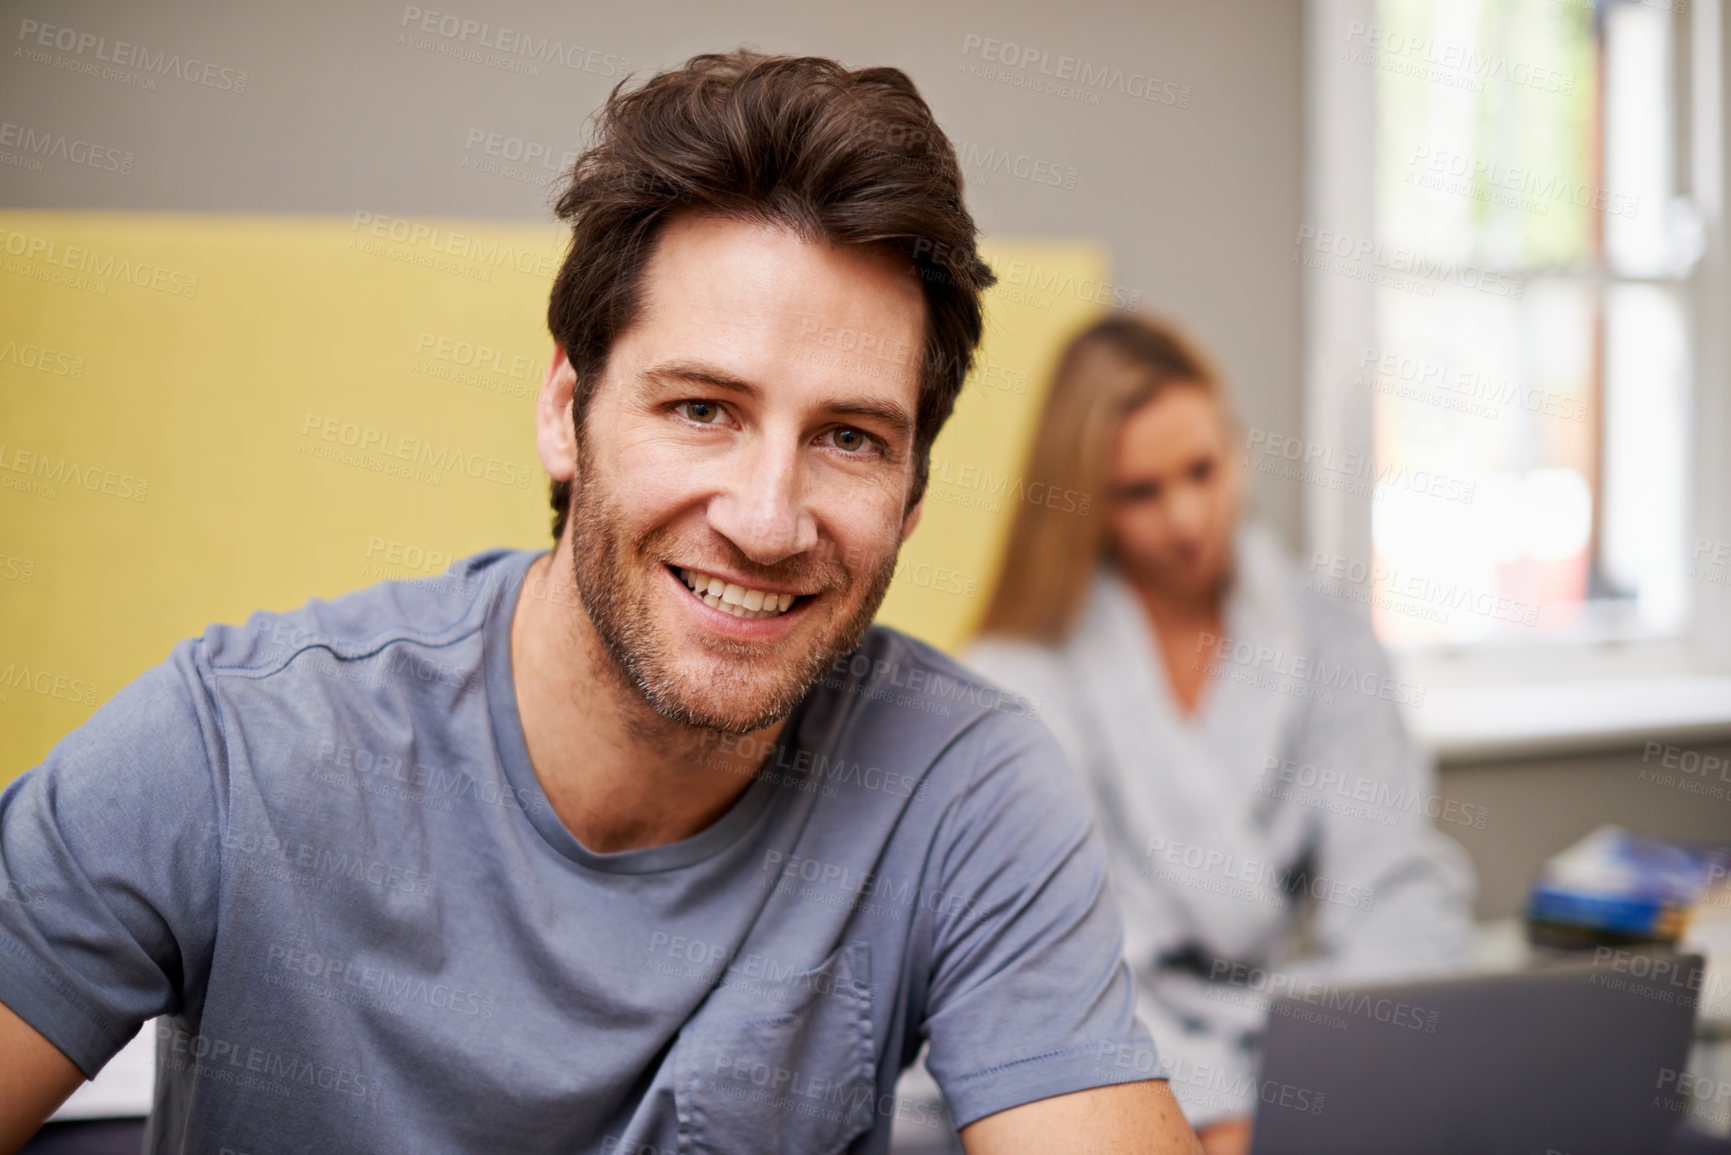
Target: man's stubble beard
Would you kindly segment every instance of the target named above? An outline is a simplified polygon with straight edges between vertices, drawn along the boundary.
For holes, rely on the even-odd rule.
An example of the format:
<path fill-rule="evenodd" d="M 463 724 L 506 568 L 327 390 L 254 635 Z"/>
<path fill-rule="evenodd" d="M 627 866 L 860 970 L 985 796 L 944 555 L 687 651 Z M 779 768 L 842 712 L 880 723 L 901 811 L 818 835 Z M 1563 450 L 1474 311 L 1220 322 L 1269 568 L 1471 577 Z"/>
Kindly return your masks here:
<path fill-rule="evenodd" d="M 850 617 L 816 642 L 755 696 L 760 699 L 754 711 L 743 716 L 713 709 L 728 696 L 726 686 L 687 685 L 669 653 L 664 634 L 658 629 L 647 583 L 633 591 L 631 576 L 664 564 L 656 548 L 660 535 L 653 531 L 630 549 L 614 497 L 589 480 L 597 477 L 584 442 L 580 439 L 570 518 L 573 578 L 588 618 L 606 648 L 608 672 L 620 686 L 636 693 L 661 717 L 681 726 L 738 735 L 759 731 L 789 714 L 837 660 L 855 650 L 886 595 L 894 574 L 897 556 L 894 552 L 870 577 L 863 599 Z M 819 582 L 824 598 L 846 595 L 851 575 L 837 565 L 833 581 Z M 732 648 L 738 661 L 756 655 L 751 647 L 723 643 L 722 650 Z"/>

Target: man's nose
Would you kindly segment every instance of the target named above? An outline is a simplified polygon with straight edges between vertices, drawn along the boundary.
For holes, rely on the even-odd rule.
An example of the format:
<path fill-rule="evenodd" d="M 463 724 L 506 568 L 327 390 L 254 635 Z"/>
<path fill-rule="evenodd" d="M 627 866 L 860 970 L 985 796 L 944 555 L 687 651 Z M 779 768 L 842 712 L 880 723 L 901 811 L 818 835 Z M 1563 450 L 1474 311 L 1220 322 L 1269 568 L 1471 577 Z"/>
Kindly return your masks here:
<path fill-rule="evenodd" d="M 798 444 L 789 439 L 763 438 L 728 457 L 719 491 L 708 503 L 708 519 L 712 528 L 735 544 L 748 558 L 761 565 L 772 565 L 816 547 L 818 537 L 816 520 L 809 507 Z"/>

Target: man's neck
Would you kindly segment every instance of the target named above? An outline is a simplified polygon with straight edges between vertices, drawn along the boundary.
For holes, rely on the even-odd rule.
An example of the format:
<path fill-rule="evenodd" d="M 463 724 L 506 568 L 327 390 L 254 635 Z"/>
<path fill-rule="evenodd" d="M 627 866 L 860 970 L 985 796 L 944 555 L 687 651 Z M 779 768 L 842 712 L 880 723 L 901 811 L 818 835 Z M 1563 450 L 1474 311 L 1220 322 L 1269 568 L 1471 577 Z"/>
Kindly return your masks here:
<path fill-rule="evenodd" d="M 512 672 L 519 714 L 532 767 L 556 815 L 583 846 L 600 854 L 659 845 L 689 838 L 717 820 L 747 789 L 769 743 L 780 734 L 786 719 L 740 743 L 719 743 L 715 733 L 681 725 L 660 716 L 618 672 L 582 605 L 573 577 L 568 533 L 554 552 L 537 559 L 526 574 L 511 625 Z"/>

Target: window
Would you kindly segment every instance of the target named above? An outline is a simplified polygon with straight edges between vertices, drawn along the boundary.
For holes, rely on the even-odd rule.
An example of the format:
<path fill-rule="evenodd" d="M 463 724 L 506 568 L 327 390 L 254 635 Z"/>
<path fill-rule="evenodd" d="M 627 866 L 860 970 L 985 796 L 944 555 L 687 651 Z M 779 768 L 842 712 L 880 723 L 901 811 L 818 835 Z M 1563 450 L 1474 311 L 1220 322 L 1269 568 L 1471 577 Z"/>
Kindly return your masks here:
<path fill-rule="evenodd" d="M 1386 46 L 1423 43 L 1413 69 L 1378 68 L 1374 203 L 1379 244 L 1475 271 L 1377 287 L 1378 356 L 1364 370 L 1374 406 L 1374 457 L 1389 477 L 1447 474 L 1473 486 L 1470 502 L 1412 485 L 1390 484 L 1372 505 L 1376 627 L 1391 644 L 1544 638 L 1590 639 L 1675 633 L 1687 622 L 1688 400 L 1687 279 L 1702 249 L 1700 217 L 1679 189 L 1677 15 L 1646 4 L 1531 0 L 1382 0 L 1377 11 Z"/>
<path fill-rule="evenodd" d="M 1681 0 L 1327 0 L 1314 15 L 1312 62 L 1332 72 L 1311 102 L 1313 164 L 1363 171 L 1312 176 L 1310 212 L 1334 234 L 1312 223 L 1306 287 L 1313 317 L 1310 404 L 1336 410 L 1312 425 L 1326 444 L 1362 450 L 1371 491 L 1357 504 L 1336 486 L 1313 487 L 1310 525 L 1350 560 L 1357 541 L 1368 564 L 1334 564 L 1332 577 L 1361 578 L 1379 636 L 1405 653 L 1535 649 L 1534 643 L 1636 643 L 1684 636 L 1708 587 L 1694 575 L 1696 332 L 1707 228 L 1691 133 L 1701 19 Z M 1363 132 L 1369 150 L 1327 142 L 1326 137 Z"/>

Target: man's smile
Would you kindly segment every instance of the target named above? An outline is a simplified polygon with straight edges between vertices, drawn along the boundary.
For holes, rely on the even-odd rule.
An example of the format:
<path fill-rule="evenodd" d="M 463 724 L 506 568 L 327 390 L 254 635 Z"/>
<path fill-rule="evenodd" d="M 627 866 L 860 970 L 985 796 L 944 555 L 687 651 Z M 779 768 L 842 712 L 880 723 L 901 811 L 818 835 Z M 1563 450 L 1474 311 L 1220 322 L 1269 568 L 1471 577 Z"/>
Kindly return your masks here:
<path fill-rule="evenodd" d="M 815 596 L 794 591 L 748 586 L 721 575 L 686 567 L 678 567 L 668 564 L 663 568 L 686 589 L 688 600 L 699 603 L 715 615 L 723 615 L 734 620 L 725 625 L 741 625 L 746 622 L 782 621 L 803 616 L 801 611 Z M 765 636 L 765 627 L 750 628 L 753 636 Z M 705 613 L 706 620 L 720 621 Z"/>

